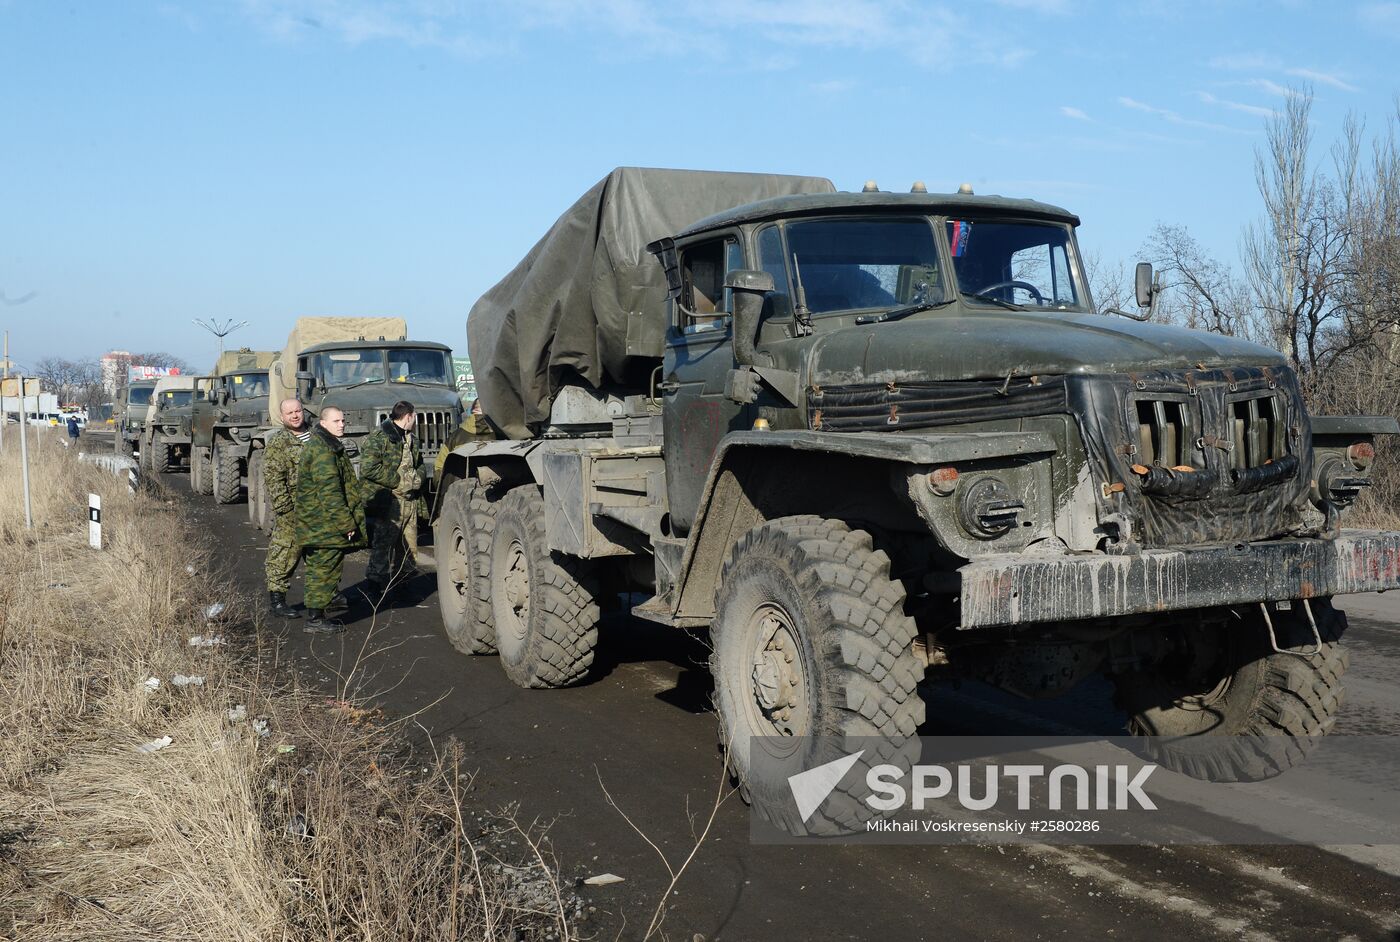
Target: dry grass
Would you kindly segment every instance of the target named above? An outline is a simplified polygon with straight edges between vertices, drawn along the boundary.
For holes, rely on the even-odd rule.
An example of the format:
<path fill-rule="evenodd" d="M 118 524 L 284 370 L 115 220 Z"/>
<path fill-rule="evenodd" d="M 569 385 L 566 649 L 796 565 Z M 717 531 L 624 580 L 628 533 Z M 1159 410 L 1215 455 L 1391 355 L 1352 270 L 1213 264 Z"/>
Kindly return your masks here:
<path fill-rule="evenodd" d="M 261 642 L 254 608 L 211 572 L 206 546 L 161 494 L 128 495 L 125 482 L 52 446 L 31 454 L 35 531 L 24 530 L 16 442 L 9 434 L 0 461 L 0 938 L 44 940 L 569 939 L 571 916 L 540 829 L 463 809 L 465 785 L 456 748 L 412 767 L 400 759 L 394 730 L 360 707 L 303 691 L 276 671 L 272 647 Z M 101 493 L 106 547 L 99 553 L 86 547 L 86 494 Z M 190 646 L 191 636 L 222 634 L 228 643 L 211 648 Z M 172 744 L 151 754 L 136 746 L 167 735 Z M 203 685 L 175 686 L 176 674 L 202 676 Z M 226 607 L 213 622 L 205 610 L 216 600 Z"/>

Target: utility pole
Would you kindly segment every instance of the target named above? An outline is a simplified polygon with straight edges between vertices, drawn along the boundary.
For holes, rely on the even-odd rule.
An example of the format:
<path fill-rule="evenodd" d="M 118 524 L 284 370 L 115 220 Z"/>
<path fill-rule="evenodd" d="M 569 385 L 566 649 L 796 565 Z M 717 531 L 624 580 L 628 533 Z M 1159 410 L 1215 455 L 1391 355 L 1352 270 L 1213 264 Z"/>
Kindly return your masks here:
<path fill-rule="evenodd" d="M 228 319 L 221 323 L 211 318 L 203 320 L 195 319 L 191 322 L 213 334 L 218 338 L 218 355 L 221 359 L 224 348 L 224 338 L 229 334 L 247 325 L 248 321 L 242 321 L 235 323 L 232 319 Z"/>
<path fill-rule="evenodd" d="M 33 529 L 27 446 L 27 437 L 25 430 L 27 423 L 27 416 L 24 410 L 24 398 L 25 386 L 23 374 L 19 374 L 19 393 L 21 422 L 19 427 L 22 474 L 23 497 L 25 516 L 25 525 L 27 530 Z"/>

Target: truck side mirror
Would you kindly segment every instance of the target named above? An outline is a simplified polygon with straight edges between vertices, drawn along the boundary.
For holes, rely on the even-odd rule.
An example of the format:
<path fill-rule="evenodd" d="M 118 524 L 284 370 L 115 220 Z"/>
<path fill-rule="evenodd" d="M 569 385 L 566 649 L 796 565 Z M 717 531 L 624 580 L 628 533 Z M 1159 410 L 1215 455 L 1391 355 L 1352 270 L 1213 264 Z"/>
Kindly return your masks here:
<path fill-rule="evenodd" d="M 732 291 L 733 303 L 733 340 L 735 359 L 740 366 L 752 366 L 754 359 L 755 345 L 765 294 L 776 290 L 773 276 L 764 270 L 740 270 L 728 272 L 724 286 Z"/>
<path fill-rule="evenodd" d="M 1151 307 L 1158 287 L 1154 279 L 1153 265 L 1149 262 L 1140 262 L 1136 265 L 1135 274 L 1135 290 L 1138 307 L 1146 308 Z"/>

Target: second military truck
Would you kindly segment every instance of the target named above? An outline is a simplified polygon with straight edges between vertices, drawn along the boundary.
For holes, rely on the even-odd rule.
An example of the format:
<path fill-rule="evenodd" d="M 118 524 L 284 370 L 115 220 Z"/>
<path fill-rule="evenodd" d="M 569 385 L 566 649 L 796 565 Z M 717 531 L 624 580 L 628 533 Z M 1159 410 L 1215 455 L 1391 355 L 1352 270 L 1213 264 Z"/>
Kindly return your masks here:
<path fill-rule="evenodd" d="M 509 678 L 528 688 L 580 682 L 593 660 L 601 608 L 625 590 L 645 594 L 634 615 L 670 627 L 709 627 L 720 740 L 758 810 L 793 831 L 851 824 L 866 812 L 845 785 L 809 820 L 797 815 L 785 778 L 845 755 L 843 742 L 879 738 L 861 763 L 909 760 L 904 744 L 929 720 L 918 686 L 927 673 L 977 678 L 1028 697 L 1054 697 L 1096 672 L 1113 681 L 1131 730 L 1164 765 L 1204 778 L 1261 779 L 1286 770 L 1332 727 L 1342 695 L 1344 618 L 1331 596 L 1400 587 L 1400 533 L 1344 530 L 1344 512 L 1367 482 L 1376 436 L 1400 431 L 1393 417 L 1312 418 L 1284 356 L 1239 339 L 1096 312 L 1075 240 L 1076 216 L 1046 203 L 962 193 L 842 193 L 814 178 L 620 169 L 592 189 L 470 313 L 467 329 L 482 405 L 504 440 L 462 445 L 445 459 L 437 534 L 441 612 L 449 638 L 465 652 L 497 651 Z M 1150 313 L 1156 289 L 1149 266 L 1139 266 L 1138 303 Z"/>

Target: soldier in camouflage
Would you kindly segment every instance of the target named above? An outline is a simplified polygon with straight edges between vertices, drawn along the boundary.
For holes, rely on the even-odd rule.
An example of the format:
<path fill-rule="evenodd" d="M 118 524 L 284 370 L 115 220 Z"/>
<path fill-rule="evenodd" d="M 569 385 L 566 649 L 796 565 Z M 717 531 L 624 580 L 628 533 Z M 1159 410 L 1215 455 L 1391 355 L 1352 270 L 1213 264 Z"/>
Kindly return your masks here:
<path fill-rule="evenodd" d="M 304 631 L 327 633 L 343 630 L 343 623 L 325 616 L 325 609 L 332 601 L 339 586 L 345 552 L 364 546 L 365 526 L 359 484 L 341 439 L 346 421 L 340 409 L 328 405 L 322 411 L 319 423 L 302 450 L 298 471 L 294 515 L 296 540 L 305 557 L 306 606 L 308 619 Z"/>
<path fill-rule="evenodd" d="M 303 405 L 298 399 L 290 398 L 279 403 L 279 414 L 283 428 L 269 437 L 263 456 L 265 485 L 275 517 L 266 557 L 265 570 L 272 614 L 286 618 L 299 618 L 301 612 L 287 604 L 286 597 L 292 575 L 302 554 L 295 538 L 293 512 L 295 504 L 298 461 L 302 447 L 312 434 L 312 429 L 305 421 Z"/>
<path fill-rule="evenodd" d="M 409 557 L 416 558 L 418 516 L 423 509 L 421 491 L 424 480 L 424 469 L 417 437 L 413 433 L 416 423 L 415 407 L 405 400 L 394 404 L 387 420 L 362 441 L 360 472 L 370 546 L 370 557 L 366 572 L 367 593 L 373 603 L 386 597 L 394 579 L 400 576 Z"/>

